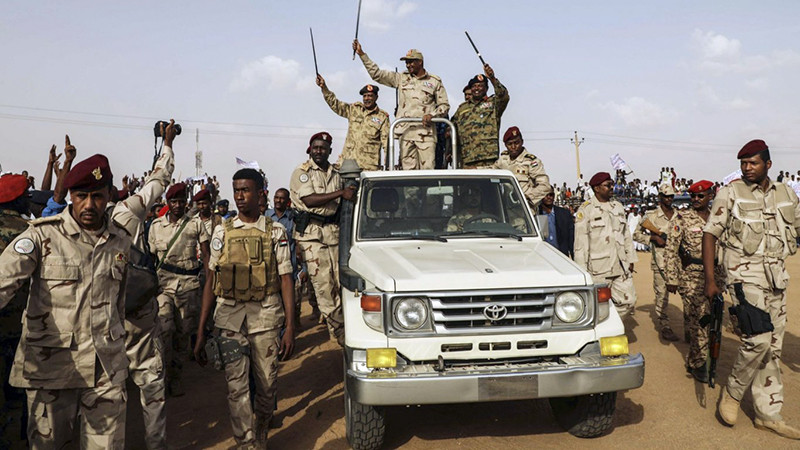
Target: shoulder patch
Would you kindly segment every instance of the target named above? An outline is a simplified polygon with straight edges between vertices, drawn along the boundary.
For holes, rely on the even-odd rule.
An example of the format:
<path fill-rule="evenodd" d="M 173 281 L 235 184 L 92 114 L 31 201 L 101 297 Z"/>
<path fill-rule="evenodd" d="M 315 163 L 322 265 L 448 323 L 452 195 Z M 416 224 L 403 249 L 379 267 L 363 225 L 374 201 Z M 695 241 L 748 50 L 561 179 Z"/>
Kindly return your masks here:
<path fill-rule="evenodd" d="M 578 211 L 576 215 L 576 220 L 583 220 L 584 216 L 583 212 L 582 211 Z"/>
<path fill-rule="evenodd" d="M 304 183 L 308 182 L 309 178 L 308 174 L 304 173 L 300 173 L 299 178 L 300 182 Z"/>
<path fill-rule="evenodd" d="M 34 242 L 29 238 L 22 238 L 17 241 L 14 245 L 14 249 L 17 253 L 22 254 L 28 254 L 32 253 L 35 248 Z"/>
<path fill-rule="evenodd" d="M 223 244 L 222 240 L 216 237 L 212 239 L 211 246 L 212 250 L 217 251 L 221 250 L 223 246 Z"/>
<path fill-rule="evenodd" d="M 42 224 L 53 223 L 57 223 L 62 221 L 62 219 L 58 213 L 57 215 L 46 217 L 38 218 L 30 221 L 29 224 L 34 226 L 38 226 Z"/>

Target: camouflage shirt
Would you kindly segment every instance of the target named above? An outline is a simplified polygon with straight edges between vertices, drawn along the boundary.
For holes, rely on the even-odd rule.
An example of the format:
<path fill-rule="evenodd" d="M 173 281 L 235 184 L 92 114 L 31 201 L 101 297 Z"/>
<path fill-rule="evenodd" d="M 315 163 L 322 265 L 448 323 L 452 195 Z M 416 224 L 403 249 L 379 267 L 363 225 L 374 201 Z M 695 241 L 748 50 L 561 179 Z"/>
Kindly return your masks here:
<path fill-rule="evenodd" d="M 665 253 L 665 266 L 667 283 L 671 285 L 678 285 L 681 278 L 681 273 L 685 271 L 702 271 L 702 244 L 703 228 L 707 222 L 694 209 L 688 209 L 674 215 L 670 225 Z M 683 266 L 679 250 L 682 245 L 688 259 L 684 258 L 687 265 Z"/>
<path fill-rule="evenodd" d="M 501 153 L 500 158 L 492 165 L 492 168 L 509 170 L 515 175 L 529 204 L 533 208 L 537 207 L 541 200 L 546 196 L 550 189 L 549 178 L 544 169 L 543 164 L 540 159 L 529 153 L 524 148 L 517 158 L 512 160 L 507 150 Z"/>
<path fill-rule="evenodd" d="M 492 82 L 496 94 L 476 101 L 464 102 L 459 106 L 452 119 L 454 125 L 457 131 L 458 157 L 459 167 L 468 164 L 480 162 L 493 162 L 497 160 L 499 149 L 499 133 L 501 121 L 501 117 L 509 102 L 509 95 L 507 89 L 495 78 Z"/>
<path fill-rule="evenodd" d="M 329 90 L 326 85 L 322 90 L 326 102 L 333 111 L 340 116 L 348 119 L 348 131 L 344 146 L 337 162 L 339 166 L 344 159 L 354 159 L 362 170 L 378 170 L 381 157 L 381 148 L 385 149 L 388 142 L 389 124 L 389 114 L 376 106 L 371 110 L 367 109 L 362 103 L 358 102 L 351 104 L 338 100 L 333 92 Z"/>
<path fill-rule="evenodd" d="M 26 305 L 29 291 L 28 284 L 23 284 L 16 292 L 12 300 L 4 309 L 0 310 L 0 340 L 11 338 L 14 339 L 20 337 L 22 329 L 21 321 L 23 312 Z M 28 228 L 28 222 L 16 211 L 5 209 L 0 209 L 0 254 L 4 251 L 10 242 Z"/>

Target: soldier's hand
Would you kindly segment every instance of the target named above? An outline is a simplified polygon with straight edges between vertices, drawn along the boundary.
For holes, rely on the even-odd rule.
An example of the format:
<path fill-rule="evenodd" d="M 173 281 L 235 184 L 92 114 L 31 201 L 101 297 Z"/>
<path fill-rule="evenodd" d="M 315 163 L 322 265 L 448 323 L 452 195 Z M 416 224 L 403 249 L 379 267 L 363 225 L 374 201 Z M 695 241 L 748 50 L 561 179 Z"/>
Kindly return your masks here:
<path fill-rule="evenodd" d="M 353 50 L 360 56 L 364 54 L 364 52 L 361 46 L 361 45 L 357 39 L 354 39 L 352 46 Z"/>
<path fill-rule="evenodd" d="M 56 146 L 54 143 L 51 148 L 49 152 L 48 165 L 53 165 L 61 156 L 61 154 L 56 154 Z"/>
<path fill-rule="evenodd" d="M 74 161 L 77 152 L 76 147 L 71 144 L 69 136 L 65 134 L 65 147 L 64 151 L 65 157 L 65 163 Z"/>
<path fill-rule="evenodd" d="M 202 332 L 198 334 L 195 345 L 193 351 L 196 360 L 201 366 L 205 366 L 207 362 L 207 356 L 205 353 L 205 349 L 206 339 L 205 334 Z"/>
<path fill-rule="evenodd" d="M 678 286 L 676 285 L 667 285 L 667 291 L 670 293 L 676 293 L 677 291 Z"/>
<path fill-rule="evenodd" d="M 629 268 L 629 272 L 632 273 L 634 272 L 634 263 L 630 263 Z"/>
<path fill-rule="evenodd" d="M 487 77 L 491 80 L 492 80 L 495 78 L 495 74 L 493 70 L 488 64 L 484 64 L 484 71 Z"/>
<path fill-rule="evenodd" d="M 161 134 L 164 140 L 164 145 L 167 146 L 172 147 L 172 144 L 177 134 L 175 127 L 175 123 L 174 119 L 170 119 L 169 123 L 165 128 L 163 123 L 160 124 L 161 130 Z"/>
<path fill-rule="evenodd" d="M 658 247 L 663 247 L 666 245 L 666 241 L 660 236 L 654 234 L 650 236 L 650 241 L 656 245 Z"/>
<path fill-rule="evenodd" d="M 425 114 L 422 119 L 422 124 L 427 127 L 431 126 L 432 124 L 432 120 L 433 116 L 430 114 Z"/>
<path fill-rule="evenodd" d="M 294 331 L 293 327 L 287 327 L 284 332 L 282 339 L 281 337 L 280 348 L 279 353 L 281 362 L 289 359 L 293 353 L 295 341 Z"/>
<path fill-rule="evenodd" d="M 342 189 L 342 197 L 346 200 L 351 200 L 354 198 L 355 194 L 355 186 L 348 186 Z"/>
<path fill-rule="evenodd" d="M 318 74 L 316 78 L 316 83 L 320 88 L 324 88 L 326 87 L 326 83 L 324 79 L 321 75 Z"/>
<path fill-rule="evenodd" d="M 708 282 L 710 281 L 706 280 L 705 285 L 704 292 L 707 298 L 712 298 L 716 295 L 720 295 L 721 293 L 718 287 L 714 281 Z"/>

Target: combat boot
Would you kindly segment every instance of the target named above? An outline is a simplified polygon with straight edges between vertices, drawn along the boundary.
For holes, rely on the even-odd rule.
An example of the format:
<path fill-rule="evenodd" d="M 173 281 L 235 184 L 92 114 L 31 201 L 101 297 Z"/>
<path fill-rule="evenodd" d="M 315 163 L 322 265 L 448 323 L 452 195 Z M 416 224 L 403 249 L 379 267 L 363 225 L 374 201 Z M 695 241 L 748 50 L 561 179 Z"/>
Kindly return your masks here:
<path fill-rule="evenodd" d="M 692 376 L 700 383 L 708 383 L 708 373 L 705 365 L 695 368 L 691 368 L 689 371 Z"/>
<path fill-rule="evenodd" d="M 268 432 L 270 427 L 271 418 L 265 418 L 258 416 L 256 417 L 255 436 L 255 448 L 260 449 L 267 449 Z"/>
<path fill-rule="evenodd" d="M 678 340 L 678 338 L 671 329 L 672 328 L 667 327 L 663 327 L 660 332 L 660 337 L 666 341 L 668 341 L 673 342 Z"/>
<path fill-rule="evenodd" d="M 784 421 L 767 421 L 756 418 L 754 419 L 755 428 L 760 430 L 771 431 L 783 437 L 796 440 L 800 439 L 800 430 L 789 425 Z"/>
<path fill-rule="evenodd" d="M 721 394 L 718 406 L 718 412 L 723 422 L 729 426 L 734 426 L 736 422 L 740 405 L 740 401 L 732 397 L 725 386 L 721 386 Z"/>

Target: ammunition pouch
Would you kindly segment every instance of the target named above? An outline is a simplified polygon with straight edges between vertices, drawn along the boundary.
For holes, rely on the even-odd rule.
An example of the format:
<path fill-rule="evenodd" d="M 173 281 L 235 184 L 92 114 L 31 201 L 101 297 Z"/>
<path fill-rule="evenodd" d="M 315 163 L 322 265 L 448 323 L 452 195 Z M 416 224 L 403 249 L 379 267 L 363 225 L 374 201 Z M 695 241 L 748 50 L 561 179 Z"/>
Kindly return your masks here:
<path fill-rule="evenodd" d="M 125 281 L 125 310 L 126 314 L 132 313 L 148 303 L 158 292 L 159 284 L 158 277 L 149 254 L 142 251 L 135 246 L 131 246 L 127 266 L 127 273 Z"/>
<path fill-rule="evenodd" d="M 267 269 L 266 264 L 262 261 L 259 265 L 229 263 L 217 266 L 215 273 L 216 280 L 214 292 L 216 296 L 233 299 L 239 301 L 261 301 L 265 299 L 268 293 L 267 284 Z"/>
<path fill-rule="evenodd" d="M 207 341 L 205 347 L 206 356 L 210 364 L 217 370 L 224 370 L 227 365 L 237 361 L 242 358 L 250 355 L 250 346 L 241 346 L 236 340 L 217 336 L 210 336 Z"/>

